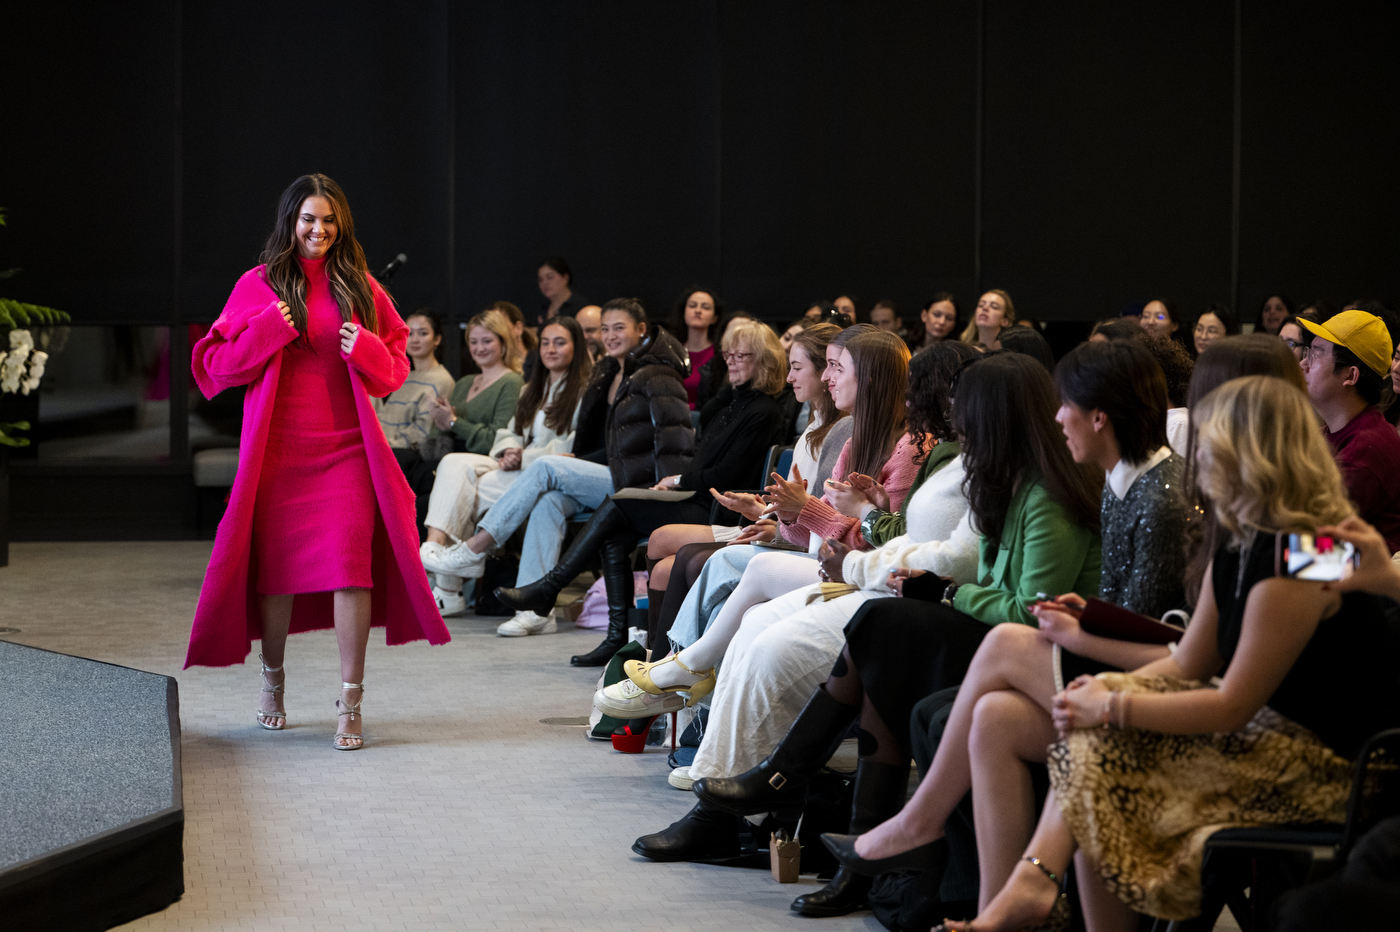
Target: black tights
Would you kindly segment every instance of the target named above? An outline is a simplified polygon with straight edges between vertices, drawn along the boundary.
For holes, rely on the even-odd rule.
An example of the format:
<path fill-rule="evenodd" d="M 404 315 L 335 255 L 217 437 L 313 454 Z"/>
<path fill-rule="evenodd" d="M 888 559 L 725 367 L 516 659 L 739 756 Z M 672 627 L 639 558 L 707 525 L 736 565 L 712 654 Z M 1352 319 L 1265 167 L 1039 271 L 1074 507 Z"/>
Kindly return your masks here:
<path fill-rule="evenodd" d="M 822 688 L 835 700 L 845 705 L 861 707 L 858 735 L 859 757 L 896 766 L 907 764 L 912 756 L 907 731 L 902 739 L 884 721 L 866 693 L 849 652 L 849 645 L 844 645 L 828 679 Z"/>

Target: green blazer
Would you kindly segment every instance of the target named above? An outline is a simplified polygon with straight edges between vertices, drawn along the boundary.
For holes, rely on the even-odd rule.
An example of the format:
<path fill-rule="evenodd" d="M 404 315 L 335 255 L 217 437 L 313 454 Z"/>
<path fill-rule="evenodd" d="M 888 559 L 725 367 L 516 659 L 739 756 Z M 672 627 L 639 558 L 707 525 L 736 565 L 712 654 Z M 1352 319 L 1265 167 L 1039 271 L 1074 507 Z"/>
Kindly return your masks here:
<path fill-rule="evenodd" d="M 453 424 L 450 433 L 463 441 L 466 452 L 487 455 L 493 444 L 498 430 L 506 427 L 513 415 L 525 380 L 517 372 L 507 372 L 469 402 L 465 398 L 476 375 L 463 376 L 454 386 L 449 400 L 458 418 Z"/>
<path fill-rule="evenodd" d="M 1099 594 L 1101 561 L 1101 535 L 1072 521 L 1060 505 L 1052 500 L 1041 479 L 1024 482 L 1015 495 L 1007 515 L 1000 543 L 981 536 L 977 577 L 979 584 L 959 586 L 953 607 L 989 625 L 1007 622 L 1037 624 L 1036 620 L 1026 609 L 1042 592 L 1053 596 L 1073 591 L 1086 597 Z"/>

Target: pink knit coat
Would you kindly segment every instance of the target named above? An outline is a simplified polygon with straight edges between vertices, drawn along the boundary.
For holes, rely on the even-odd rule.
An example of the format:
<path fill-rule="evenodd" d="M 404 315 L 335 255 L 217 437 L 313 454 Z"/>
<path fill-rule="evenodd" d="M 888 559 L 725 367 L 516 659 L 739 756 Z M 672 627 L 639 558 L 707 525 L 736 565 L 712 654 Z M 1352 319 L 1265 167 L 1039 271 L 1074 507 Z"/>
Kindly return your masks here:
<path fill-rule="evenodd" d="M 829 492 L 819 497 L 814 494 L 804 505 L 793 523 L 780 522 L 781 535 L 790 542 L 805 545 L 810 541 L 809 534 L 815 534 L 824 539 L 837 539 L 853 550 L 868 550 L 872 547 L 863 537 L 859 520 L 841 514 L 829 503 Z M 900 509 L 918 472 L 919 466 L 914 457 L 921 452 L 907 433 L 900 437 L 892 454 L 875 478 L 888 492 L 892 512 Z M 832 478 L 846 482 L 851 441 L 847 440 L 832 471 Z"/>
<path fill-rule="evenodd" d="M 193 623 L 185 665 L 223 666 L 243 662 L 261 633 L 256 560 L 252 560 L 253 512 L 282 361 L 282 349 L 298 337 L 278 311 L 278 298 L 264 279 L 264 266 L 258 266 L 241 276 L 221 316 L 192 350 L 192 371 L 197 384 L 208 399 L 227 388 L 247 384 L 238 469 L 225 517 L 221 521 Z M 368 397 L 383 396 L 401 386 L 410 368 L 405 354 L 407 329 L 386 293 L 371 279 L 378 321 L 377 331 L 361 330 L 351 355 L 345 355 L 372 480 L 372 491 L 379 516 L 373 542 L 372 624 L 385 627 L 388 645 L 426 638 L 433 645 L 451 640 L 433 598 L 419 557 L 414 497 L 388 445 Z M 290 629 L 292 633 L 333 627 L 333 597 L 329 591 L 296 596 Z M 347 489 L 345 494 L 365 494 L 361 489 Z"/>

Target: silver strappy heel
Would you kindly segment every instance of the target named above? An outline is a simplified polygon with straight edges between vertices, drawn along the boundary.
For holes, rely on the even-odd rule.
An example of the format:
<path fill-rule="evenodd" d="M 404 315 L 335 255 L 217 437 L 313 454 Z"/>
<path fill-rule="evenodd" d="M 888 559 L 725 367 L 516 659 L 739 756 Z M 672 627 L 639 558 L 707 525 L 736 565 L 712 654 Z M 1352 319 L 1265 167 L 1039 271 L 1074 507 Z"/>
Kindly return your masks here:
<path fill-rule="evenodd" d="M 361 701 L 351 705 L 338 698 L 335 703 L 338 714 L 348 714 L 352 723 L 358 715 L 362 719 L 360 708 L 363 698 L 364 684 L 342 682 L 342 690 L 359 689 L 362 694 Z M 364 744 L 364 735 L 337 731 L 333 739 L 333 747 L 338 750 L 351 751 L 363 748 Z M 359 742 L 355 744 L 340 744 L 342 739 Z"/>
<path fill-rule="evenodd" d="M 264 711 L 259 709 L 256 713 L 258 724 L 266 730 L 283 730 L 286 725 L 287 717 L 285 711 Z M 284 671 L 284 666 L 273 668 L 267 666 L 262 654 L 259 655 L 261 666 L 262 686 L 261 691 L 276 696 L 280 695 L 284 692 L 285 682 L 285 675 L 283 682 L 271 687 L 266 674 Z M 270 720 L 281 719 L 280 723 L 274 724 L 264 720 Z"/>

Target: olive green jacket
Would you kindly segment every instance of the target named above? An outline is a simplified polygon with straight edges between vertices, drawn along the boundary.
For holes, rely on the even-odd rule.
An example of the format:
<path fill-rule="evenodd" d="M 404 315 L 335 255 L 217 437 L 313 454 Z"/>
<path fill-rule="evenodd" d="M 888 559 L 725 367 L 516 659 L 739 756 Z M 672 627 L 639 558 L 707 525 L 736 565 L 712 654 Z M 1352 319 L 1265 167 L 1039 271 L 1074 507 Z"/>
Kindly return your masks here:
<path fill-rule="evenodd" d="M 876 510 L 867 513 L 862 520 L 862 535 L 873 548 L 879 548 L 889 541 L 906 533 L 906 518 L 902 509 L 893 513 Z M 937 444 L 929 451 L 903 501 L 906 506 L 925 480 L 945 466 L 961 453 L 960 443 L 953 441 L 945 441 Z"/>

